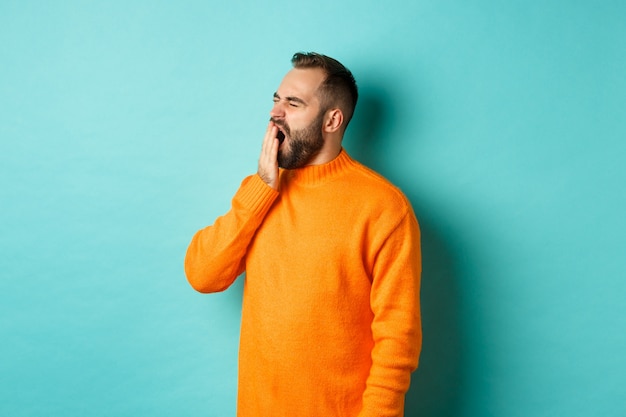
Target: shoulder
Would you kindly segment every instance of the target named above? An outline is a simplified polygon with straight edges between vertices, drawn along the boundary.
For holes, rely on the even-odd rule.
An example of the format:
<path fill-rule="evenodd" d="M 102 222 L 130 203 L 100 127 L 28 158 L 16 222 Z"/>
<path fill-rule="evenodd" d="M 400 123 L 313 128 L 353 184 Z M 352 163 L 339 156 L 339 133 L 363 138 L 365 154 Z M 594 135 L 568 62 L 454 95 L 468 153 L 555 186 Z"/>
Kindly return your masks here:
<path fill-rule="evenodd" d="M 372 200 L 382 200 L 388 205 L 398 206 L 398 207 L 411 206 L 406 196 L 399 187 L 398 187 L 381 174 L 357 161 L 353 159 L 353 168 L 346 178 L 350 183 L 355 192 L 364 194 L 365 197 Z"/>
<path fill-rule="evenodd" d="M 408 215 L 414 217 L 413 209 L 408 199 L 401 189 L 395 185 L 381 174 L 355 160 L 352 160 L 351 168 L 342 179 L 342 185 L 344 200 L 358 211 L 367 212 L 369 216 L 380 220 L 384 223 L 396 224 Z"/>

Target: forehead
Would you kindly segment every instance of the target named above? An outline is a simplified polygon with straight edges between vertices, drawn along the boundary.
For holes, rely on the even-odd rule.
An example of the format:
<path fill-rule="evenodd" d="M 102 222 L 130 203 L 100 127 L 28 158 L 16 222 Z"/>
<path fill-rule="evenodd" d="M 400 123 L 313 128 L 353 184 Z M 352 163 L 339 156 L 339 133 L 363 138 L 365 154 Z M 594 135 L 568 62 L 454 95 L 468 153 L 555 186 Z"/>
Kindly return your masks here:
<path fill-rule="evenodd" d="M 276 93 L 281 97 L 297 97 L 307 101 L 312 101 L 318 98 L 316 94 L 318 88 L 325 79 L 325 73 L 320 68 L 308 68 L 304 69 L 294 68 L 287 73 L 283 79 Z"/>

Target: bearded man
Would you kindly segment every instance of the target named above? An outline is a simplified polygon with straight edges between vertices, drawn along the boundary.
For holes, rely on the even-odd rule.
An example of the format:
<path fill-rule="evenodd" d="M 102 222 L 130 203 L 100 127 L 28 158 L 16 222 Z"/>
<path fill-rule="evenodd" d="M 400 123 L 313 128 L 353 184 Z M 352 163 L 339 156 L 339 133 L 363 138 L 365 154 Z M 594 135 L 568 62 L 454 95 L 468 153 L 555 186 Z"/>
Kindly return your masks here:
<path fill-rule="evenodd" d="M 274 103 L 263 141 L 257 173 L 245 178 L 234 196 L 230 210 L 193 236 L 185 260 L 186 275 L 193 288 L 204 293 L 224 291 L 245 271 L 240 342 L 237 415 L 241 417 L 363 417 L 402 416 L 411 374 L 417 367 L 422 339 L 419 304 L 421 264 L 418 224 L 410 204 L 402 192 L 378 174 L 352 159 L 342 145 L 345 130 L 354 112 L 358 96 L 356 83 L 350 71 L 335 59 L 316 53 L 296 53 L 292 59 L 293 68 L 286 74 L 274 95 Z"/>

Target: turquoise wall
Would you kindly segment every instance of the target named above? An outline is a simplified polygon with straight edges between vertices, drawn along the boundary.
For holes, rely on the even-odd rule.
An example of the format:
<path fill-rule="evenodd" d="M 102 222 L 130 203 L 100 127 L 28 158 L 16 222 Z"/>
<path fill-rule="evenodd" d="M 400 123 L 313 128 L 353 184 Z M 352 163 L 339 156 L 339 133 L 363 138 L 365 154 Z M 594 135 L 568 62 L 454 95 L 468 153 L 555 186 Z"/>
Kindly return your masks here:
<path fill-rule="evenodd" d="M 157 1 L 99 2 L 75 1 L 50 2 L 1 0 L 0 11 L 0 416 L 234 416 L 236 393 L 236 369 L 241 283 L 218 295 L 198 295 L 186 283 L 181 262 L 192 234 L 228 209 L 232 195 L 243 177 L 254 171 L 273 96 L 294 52 L 316 50 L 338 58 L 354 71 L 363 96 L 346 140 L 347 151 L 397 183 L 411 199 L 422 226 L 424 262 L 423 286 L 424 350 L 407 399 L 407 416 L 443 417 L 626 416 L 626 262 L 625 258 L 626 210 L 626 3 L 619 1 L 375 1 L 173 2 Z"/>

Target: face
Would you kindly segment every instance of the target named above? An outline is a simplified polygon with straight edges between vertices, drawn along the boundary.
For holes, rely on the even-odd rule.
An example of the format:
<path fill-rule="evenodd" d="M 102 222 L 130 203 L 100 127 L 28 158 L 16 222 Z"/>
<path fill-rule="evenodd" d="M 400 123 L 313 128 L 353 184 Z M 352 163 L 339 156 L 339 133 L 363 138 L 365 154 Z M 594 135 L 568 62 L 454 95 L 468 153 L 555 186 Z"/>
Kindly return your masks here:
<path fill-rule="evenodd" d="M 284 134 L 284 139 L 279 147 L 278 156 L 278 163 L 281 168 L 293 169 L 308 165 L 319 153 L 325 143 L 322 130 L 324 118 L 324 112 L 320 104 L 317 94 L 317 90 L 324 78 L 324 73 L 318 69 L 293 69 L 286 75 L 274 96 L 274 105 L 270 113 L 271 119 L 280 129 L 279 138 Z"/>

